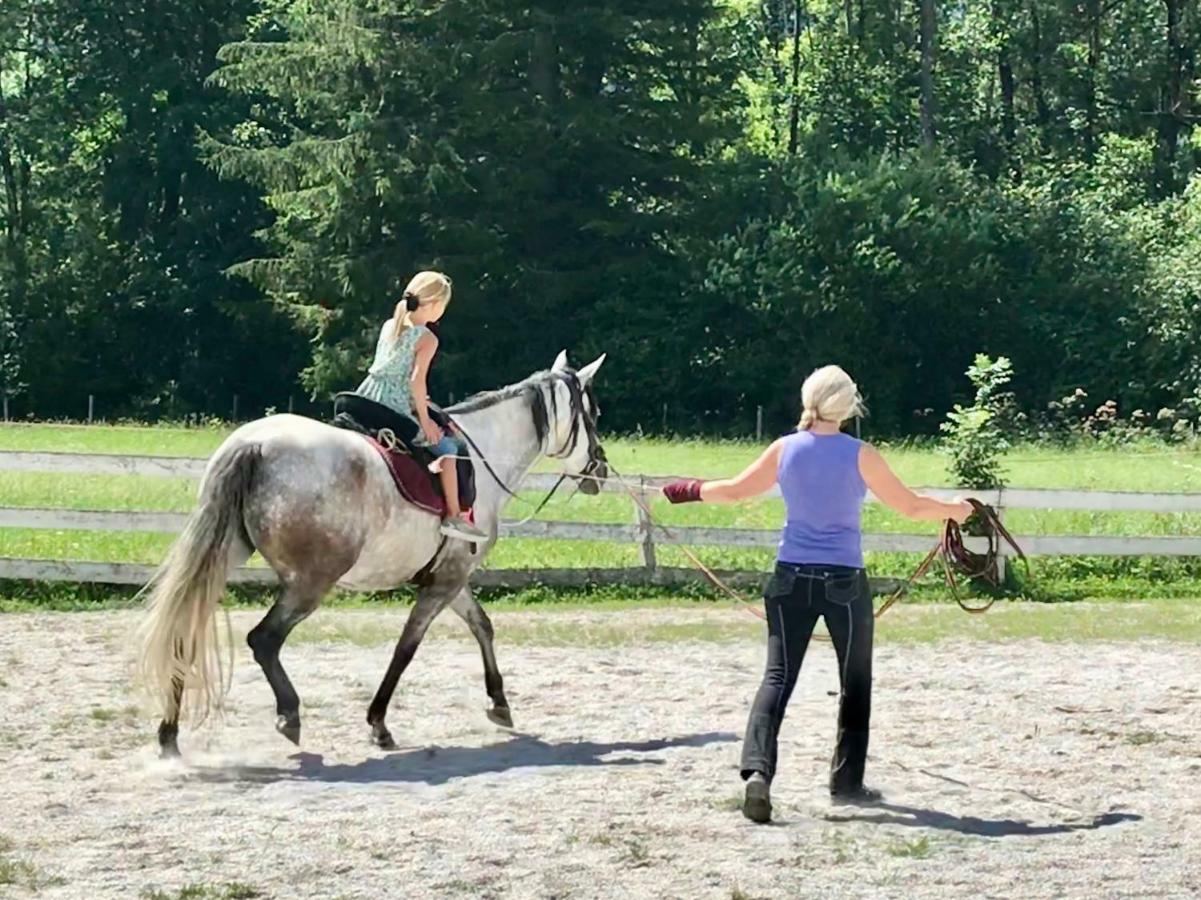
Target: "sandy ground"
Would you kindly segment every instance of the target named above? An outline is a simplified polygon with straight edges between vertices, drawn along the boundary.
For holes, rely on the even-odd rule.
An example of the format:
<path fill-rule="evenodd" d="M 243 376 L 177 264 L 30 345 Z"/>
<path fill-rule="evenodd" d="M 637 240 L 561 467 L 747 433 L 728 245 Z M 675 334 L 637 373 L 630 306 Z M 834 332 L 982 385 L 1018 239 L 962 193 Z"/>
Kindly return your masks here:
<path fill-rule="evenodd" d="M 241 654 L 225 720 L 182 733 L 183 764 L 156 759 L 152 718 L 141 708 L 128 676 L 128 637 L 135 613 L 0 616 L 0 897 L 680 897 L 1180 897 L 1201 895 L 1201 647 L 1166 644 L 951 643 L 878 649 L 871 781 L 886 792 L 887 805 L 871 810 L 832 806 L 823 791 L 834 726 L 836 668 L 828 645 L 812 649 L 784 728 L 774 825 L 754 827 L 737 812 L 739 737 L 764 657 L 758 641 L 702 642 L 588 649 L 505 644 L 506 616 L 497 616 L 498 649 L 518 730 L 509 734 L 486 722 L 480 662 L 474 644 L 442 631 L 422 647 L 393 704 L 389 722 L 401 750 L 387 754 L 369 746 L 363 712 L 391 653 L 399 613 L 329 611 L 325 622 L 356 617 L 355 641 L 296 643 L 283 656 L 304 701 L 304 735 L 300 752 L 273 732 L 273 700 L 258 667 Z M 695 613 L 645 611 L 582 613 L 587 619 L 640 616 L 651 622 Z M 239 612 L 234 625 L 244 630 L 254 619 Z"/>

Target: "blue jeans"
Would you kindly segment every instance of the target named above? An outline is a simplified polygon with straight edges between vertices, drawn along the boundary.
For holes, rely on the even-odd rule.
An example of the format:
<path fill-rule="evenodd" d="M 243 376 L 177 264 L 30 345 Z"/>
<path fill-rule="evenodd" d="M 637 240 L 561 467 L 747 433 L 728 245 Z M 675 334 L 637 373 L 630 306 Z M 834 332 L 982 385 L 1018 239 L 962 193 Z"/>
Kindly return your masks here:
<path fill-rule="evenodd" d="M 421 445 L 426 447 L 432 455 L 436 457 L 451 456 L 466 456 L 466 449 L 464 443 L 459 439 L 449 434 L 444 434 L 442 438 L 434 445 Z"/>

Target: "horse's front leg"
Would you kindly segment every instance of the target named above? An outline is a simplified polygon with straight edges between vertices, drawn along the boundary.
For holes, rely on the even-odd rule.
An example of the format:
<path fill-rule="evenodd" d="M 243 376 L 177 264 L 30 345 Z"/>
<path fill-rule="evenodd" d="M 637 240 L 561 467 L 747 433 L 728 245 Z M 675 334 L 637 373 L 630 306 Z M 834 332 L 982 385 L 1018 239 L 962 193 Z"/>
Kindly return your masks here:
<path fill-rule="evenodd" d="M 465 587 L 451 602 L 451 607 L 466 623 L 477 640 L 482 655 L 486 691 L 493 704 L 487 714 L 489 719 L 496 724 L 509 728 L 514 726 L 509 706 L 503 690 L 503 679 L 498 666 L 494 649 L 494 630 L 489 617 L 471 592 L 470 587 Z"/>
<path fill-rule="evenodd" d="M 400 678 L 415 654 L 430 624 L 463 587 L 462 581 L 452 585 L 435 583 L 418 591 L 417 598 L 400 636 L 390 664 L 368 709 L 367 720 L 371 727 L 373 743 L 384 749 L 395 749 L 395 743 L 385 723 L 388 708 Z"/>

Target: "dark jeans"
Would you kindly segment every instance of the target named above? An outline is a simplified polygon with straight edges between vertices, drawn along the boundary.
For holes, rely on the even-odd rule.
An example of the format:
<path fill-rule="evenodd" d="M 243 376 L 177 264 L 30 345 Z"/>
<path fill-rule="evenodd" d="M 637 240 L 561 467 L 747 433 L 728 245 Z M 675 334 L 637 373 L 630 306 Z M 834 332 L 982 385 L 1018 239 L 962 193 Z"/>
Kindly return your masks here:
<path fill-rule="evenodd" d="M 872 682 L 873 609 L 866 571 L 845 567 L 778 563 L 764 595 L 769 634 L 766 672 L 751 709 L 743 749 L 741 768 L 744 779 L 757 770 L 770 781 L 776 771 L 778 732 L 816 622 L 823 616 L 839 661 L 841 688 L 837 743 L 831 767 L 830 790 L 835 793 L 852 791 L 862 786 L 868 742 Z"/>

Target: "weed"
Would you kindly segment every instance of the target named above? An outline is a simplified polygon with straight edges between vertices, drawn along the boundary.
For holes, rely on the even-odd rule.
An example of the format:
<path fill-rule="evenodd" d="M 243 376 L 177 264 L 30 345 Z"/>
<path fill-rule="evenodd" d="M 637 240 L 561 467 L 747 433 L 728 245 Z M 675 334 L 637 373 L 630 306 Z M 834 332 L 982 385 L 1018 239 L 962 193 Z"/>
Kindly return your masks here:
<path fill-rule="evenodd" d="M 891 856 L 915 859 L 926 859 L 932 854 L 933 850 L 929 837 L 924 835 L 912 841 L 892 844 L 886 849 Z"/>

